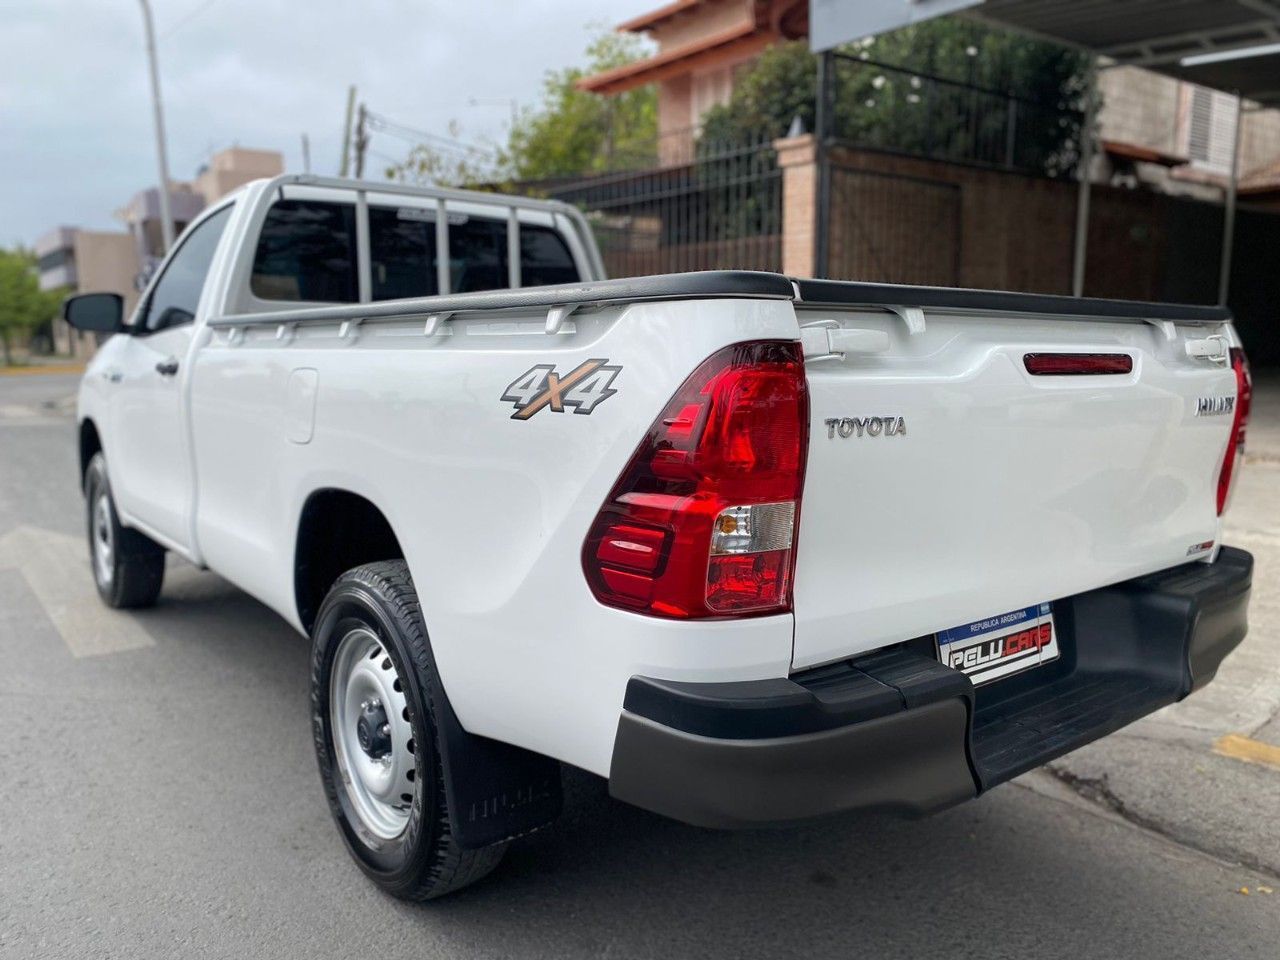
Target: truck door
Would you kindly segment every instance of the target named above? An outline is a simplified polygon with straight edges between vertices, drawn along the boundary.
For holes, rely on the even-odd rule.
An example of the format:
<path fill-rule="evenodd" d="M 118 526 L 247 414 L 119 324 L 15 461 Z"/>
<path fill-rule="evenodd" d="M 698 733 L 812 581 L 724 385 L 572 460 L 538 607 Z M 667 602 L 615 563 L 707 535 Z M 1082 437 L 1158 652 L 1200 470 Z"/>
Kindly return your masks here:
<path fill-rule="evenodd" d="M 228 204 L 195 225 L 183 238 L 138 309 L 134 329 L 124 350 L 110 405 L 110 430 L 114 441 L 110 462 L 113 490 L 122 512 L 178 545 L 189 545 L 188 518 L 192 495 L 191 461 L 186 433 L 183 388 L 194 322 L 212 260 L 232 209 Z"/>

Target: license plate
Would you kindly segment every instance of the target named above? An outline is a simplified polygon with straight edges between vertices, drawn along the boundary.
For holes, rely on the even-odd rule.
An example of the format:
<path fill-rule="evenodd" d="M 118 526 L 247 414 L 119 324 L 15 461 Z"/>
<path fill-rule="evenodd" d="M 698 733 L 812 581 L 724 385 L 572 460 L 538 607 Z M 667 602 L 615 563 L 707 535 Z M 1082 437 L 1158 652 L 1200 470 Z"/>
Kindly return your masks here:
<path fill-rule="evenodd" d="M 941 631 L 936 635 L 941 662 L 968 675 L 976 686 L 1054 661 L 1060 654 L 1051 605 L 1044 603 Z"/>

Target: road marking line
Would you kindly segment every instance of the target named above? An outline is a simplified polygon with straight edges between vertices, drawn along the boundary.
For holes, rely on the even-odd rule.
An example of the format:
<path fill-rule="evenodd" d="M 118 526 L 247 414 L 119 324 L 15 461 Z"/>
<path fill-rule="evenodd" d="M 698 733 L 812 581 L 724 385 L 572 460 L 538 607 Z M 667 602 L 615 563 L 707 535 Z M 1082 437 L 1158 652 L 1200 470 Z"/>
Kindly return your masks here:
<path fill-rule="evenodd" d="M 0 368 L 0 375 L 7 376 L 33 376 L 67 374 L 83 373 L 86 365 L 82 363 L 60 363 L 56 364 L 41 364 L 19 367 L 6 367 Z"/>
<path fill-rule="evenodd" d="M 154 641 L 132 615 L 105 607 L 98 596 L 88 565 L 87 549 L 80 538 L 28 526 L 21 526 L 0 537 L 0 568 L 17 568 L 74 657 L 79 658 L 104 655 L 154 646 Z"/>
<path fill-rule="evenodd" d="M 1280 769 L 1280 747 L 1252 739 L 1239 734 L 1228 734 L 1219 738 L 1213 745 L 1214 753 L 1246 762 Z"/>

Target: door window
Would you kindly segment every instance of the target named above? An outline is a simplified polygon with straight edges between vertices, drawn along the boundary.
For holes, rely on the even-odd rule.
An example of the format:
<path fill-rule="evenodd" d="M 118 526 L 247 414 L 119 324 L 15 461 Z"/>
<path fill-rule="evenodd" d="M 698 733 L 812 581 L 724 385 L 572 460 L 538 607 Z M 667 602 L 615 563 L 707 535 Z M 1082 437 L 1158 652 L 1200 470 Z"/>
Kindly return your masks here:
<path fill-rule="evenodd" d="M 232 207 L 228 205 L 198 224 L 192 232 L 186 235 L 163 271 L 147 300 L 141 323 L 145 331 L 154 332 L 193 321 L 212 260 L 230 215 Z"/>

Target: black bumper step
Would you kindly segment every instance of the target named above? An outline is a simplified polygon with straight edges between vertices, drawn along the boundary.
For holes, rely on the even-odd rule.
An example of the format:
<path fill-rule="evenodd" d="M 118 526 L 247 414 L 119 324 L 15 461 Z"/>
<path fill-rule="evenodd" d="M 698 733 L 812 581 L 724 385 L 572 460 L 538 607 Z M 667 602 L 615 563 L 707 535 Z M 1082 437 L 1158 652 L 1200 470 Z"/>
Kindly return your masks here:
<path fill-rule="evenodd" d="M 921 638 L 874 653 L 771 680 L 702 683 L 631 677 L 615 743 L 609 790 L 617 798 L 701 826 L 735 827 L 777 824 L 844 810 L 881 809 L 923 814 L 960 802 L 1120 728 L 1204 685 L 1244 635 L 1253 561 L 1247 552 L 1224 547 L 1213 564 L 1194 563 L 1054 602 L 1054 615 L 1061 655 L 1057 661 L 975 688 L 967 676 L 939 662 L 932 638 Z"/>
<path fill-rule="evenodd" d="M 1179 686 L 1141 674 L 1098 674 L 1078 673 L 976 713 L 971 734 L 971 750 L 975 771 L 984 788 L 1018 775 L 1114 731 L 1179 698 Z"/>
<path fill-rule="evenodd" d="M 1059 661 L 977 689 L 970 738 L 971 759 L 982 790 L 1048 762 L 1182 698 L 1210 680 L 1224 656 L 1244 638 L 1253 559 L 1244 551 L 1224 547 L 1213 564 L 1194 563 L 1057 601 L 1053 610 L 1062 654 Z"/>

